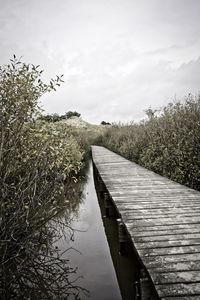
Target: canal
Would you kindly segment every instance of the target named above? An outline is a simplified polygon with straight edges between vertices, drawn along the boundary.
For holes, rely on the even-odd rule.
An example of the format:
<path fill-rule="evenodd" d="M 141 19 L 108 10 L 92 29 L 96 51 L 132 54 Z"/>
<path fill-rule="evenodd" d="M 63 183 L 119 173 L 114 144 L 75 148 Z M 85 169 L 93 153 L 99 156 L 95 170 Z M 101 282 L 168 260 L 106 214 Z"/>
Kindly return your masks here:
<path fill-rule="evenodd" d="M 59 243 L 59 248 L 64 250 L 71 247 L 74 248 L 66 252 L 66 257 L 70 262 L 70 266 L 77 269 L 77 276 L 80 276 L 77 282 L 82 287 L 88 290 L 89 294 L 89 299 L 100 300 L 116 300 L 121 299 L 126 300 L 131 299 L 135 299 L 135 287 L 134 283 L 137 279 L 139 267 L 131 247 L 125 256 L 119 255 L 118 236 L 118 230 L 116 218 L 109 218 L 105 217 L 105 210 L 102 200 L 97 198 L 97 194 L 95 188 L 92 163 L 90 162 L 87 174 L 87 180 L 84 187 L 83 199 L 71 225 L 74 230 L 73 240 L 69 242 L 63 239 Z M 80 299 L 87 299 L 87 295 L 83 294 Z"/>

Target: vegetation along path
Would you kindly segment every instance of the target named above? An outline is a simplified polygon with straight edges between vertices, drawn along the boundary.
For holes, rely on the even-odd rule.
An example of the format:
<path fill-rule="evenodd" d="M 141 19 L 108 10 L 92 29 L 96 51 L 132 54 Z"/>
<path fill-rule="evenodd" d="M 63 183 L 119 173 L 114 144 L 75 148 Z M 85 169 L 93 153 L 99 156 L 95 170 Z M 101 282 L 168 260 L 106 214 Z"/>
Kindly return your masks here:
<path fill-rule="evenodd" d="M 100 180 L 104 186 L 105 194 L 116 208 L 124 225 L 127 236 L 131 239 L 146 275 L 150 282 L 154 287 L 159 299 L 172 299 L 176 300 L 181 299 L 200 299 L 200 193 L 197 191 L 174 182 L 125 159 L 119 155 L 112 152 L 103 147 L 96 146 L 92 146 L 92 151 L 93 161 Z"/>

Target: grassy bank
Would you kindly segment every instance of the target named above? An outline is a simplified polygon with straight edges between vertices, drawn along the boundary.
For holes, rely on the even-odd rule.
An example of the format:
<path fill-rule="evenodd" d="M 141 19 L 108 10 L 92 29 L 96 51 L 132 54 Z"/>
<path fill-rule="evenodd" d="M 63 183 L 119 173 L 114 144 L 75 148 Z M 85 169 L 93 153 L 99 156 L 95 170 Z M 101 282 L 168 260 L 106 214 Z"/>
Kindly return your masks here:
<path fill-rule="evenodd" d="M 190 95 L 181 103 L 170 104 L 162 109 L 157 116 L 153 114 L 149 115 L 149 119 L 138 124 L 116 125 L 107 130 L 106 134 L 99 139 L 98 143 L 123 156 L 149 169 L 180 183 L 195 189 L 200 190 L 200 104 L 200 98 L 195 99 Z"/>

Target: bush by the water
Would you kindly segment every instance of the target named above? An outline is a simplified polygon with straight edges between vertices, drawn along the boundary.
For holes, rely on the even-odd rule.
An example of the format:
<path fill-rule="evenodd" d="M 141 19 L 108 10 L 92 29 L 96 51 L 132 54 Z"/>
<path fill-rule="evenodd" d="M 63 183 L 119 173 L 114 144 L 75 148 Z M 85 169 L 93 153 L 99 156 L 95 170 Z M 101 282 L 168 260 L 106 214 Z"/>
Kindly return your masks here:
<path fill-rule="evenodd" d="M 72 184 L 76 184 L 78 175 L 83 166 L 83 160 L 84 152 L 73 135 L 63 126 L 36 120 L 39 112 L 38 99 L 45 93 L 56 89 L 63 80 L 60 76 L 46 84 L 41 79 L 42 72 L 39 67 L 23 63 L 14 56 L 9 65 L 0 67 L 0 222 L 1 226 L 0 235 L 0 283 L 0 294 L 2 299 L 27 299 L 32 296 L 36 299 L 32 291 L 36 289 L 39 296 L 46 292 L 46 299 L 51 299 L 58 291 L 60 296 L 68 291 L 73 296 L 73 287 L 69 275 L 74 272 L 60 260 L 56 250 L 55 260 L 50 256 L 54 255 L 53 247 L 48 248 L 57 231 L 47 225 L 49 220 L 53 221 L 59 212 L 64 206 L 70 208 L 70 203 L 77 194 Z M 59 282 L 55 282 L 55 277 L 64 278 L 59 287 Z M 74 294 L 78 297 L 78 287 Z M 45 286 L 51 286 L 47 292 Z"/>
<path fill-rule="evenodd" d="M 190 94 L 183 102 L 171 103 L 162 110 L 158 116 L 152 114 L 149 119 L 138 124 L 131 124 L 125 125 L 121 124 L 113 126 L 106 133 L 99 141 L 100 144 L 145 167 L 171 179 L 195 189 L 200 190 L 200 97 L 194 99 Z"/>

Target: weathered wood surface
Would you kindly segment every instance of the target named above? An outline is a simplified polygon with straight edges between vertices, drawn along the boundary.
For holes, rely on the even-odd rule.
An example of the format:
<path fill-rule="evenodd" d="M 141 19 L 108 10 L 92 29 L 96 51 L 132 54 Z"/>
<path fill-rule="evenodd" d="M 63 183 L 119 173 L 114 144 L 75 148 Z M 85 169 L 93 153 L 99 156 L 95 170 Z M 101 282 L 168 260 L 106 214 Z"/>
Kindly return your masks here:
<path fill-rule="evenodd" d="M 200 299 L 200 194 L 199 192 L 174 182 L 142 167 L 102 147 L 92 146 L 92 151 L 93 161 L 105 185 L 114 204 L 119 212 L 137 252 L 149 275 L 161 300 L 178 300 L 182 299 L 195 300 Z"/>

